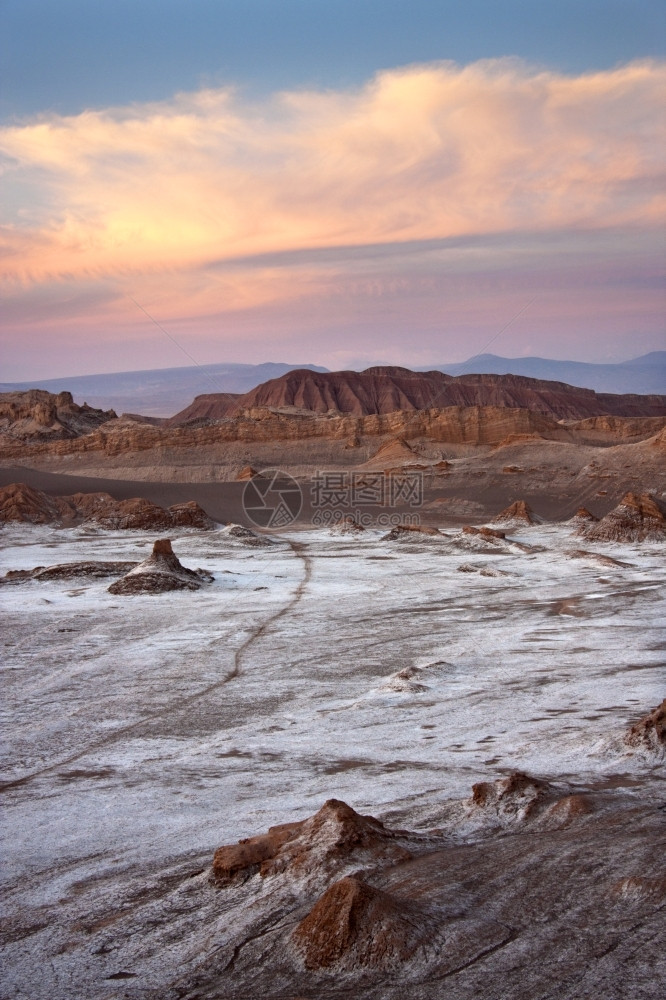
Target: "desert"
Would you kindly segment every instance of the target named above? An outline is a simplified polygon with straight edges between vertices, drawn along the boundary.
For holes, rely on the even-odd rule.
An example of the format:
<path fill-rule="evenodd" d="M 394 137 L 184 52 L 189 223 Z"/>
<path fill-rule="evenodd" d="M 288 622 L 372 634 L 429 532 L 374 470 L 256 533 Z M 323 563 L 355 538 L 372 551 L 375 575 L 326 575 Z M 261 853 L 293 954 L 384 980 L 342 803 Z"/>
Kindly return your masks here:
<path fill-rule="evenodd" d="M 0 1000 L 658 1000 L 666 983 L 666 596 L 666 350 L 663 297 L 666 55 L 663 6 L 652 0 L 325 0 L 28 0 L 0 3 L 3 72 L 0 96 L 0 801 Z"/>
<path fill-rule="evenodd" d="M 59 420 L 57 401 L 32 414 L 30 397 L 4 431 L 0 504 L 5 621 L 3 794 L 9 847 L 4 882 L 4 996 L 45 997 L 257 998 L 579 997 L 592 992 L 611 997 L 653 997 L 663 936 L 663 661 L 660 642 L 664 608 L 663 415 L 606 415 L 570 419 L 519 408 L 471 407 L 365 415 L 268 408 L 199 420 L 195 428 L 108 418 L 99 426 L 84 426 L 70 400 Z M 364 484 L 395 476 L 419 477 L 423 492 L 415 509 L 406 498 L 389 509 L 338 501 L 335 517 L 323 517 L 315 487 L 319 459 L 332 460 L 327 475 Z M 268 455 L 277 458 L 305 501 L 291 524 L 264 531 L 253 522 L 246 489 L 269 484 L 261 470 Z M 156 450 L 181 473 L 172 484 L 154 478 Z M 209 480 L 195 480 L 208 447 L 220 460 Z M 43 414 L 68 428 L 55 438 L 36 425 Z M 73 455 L 83 457 L 76 475 L 50 471 Z"/>

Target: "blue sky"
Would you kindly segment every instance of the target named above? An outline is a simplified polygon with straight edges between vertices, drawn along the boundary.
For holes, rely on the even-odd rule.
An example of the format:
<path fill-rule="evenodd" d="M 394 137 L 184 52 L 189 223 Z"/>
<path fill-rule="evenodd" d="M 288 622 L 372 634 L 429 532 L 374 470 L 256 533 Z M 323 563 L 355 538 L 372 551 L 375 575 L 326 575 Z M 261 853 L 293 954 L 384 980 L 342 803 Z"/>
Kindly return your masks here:
<path fill-rule="evenodd" d="M 352 0 L 0 0 L 0 155 L 6 196 L 0 224 L 4 378 L 16 380 L 197 362 L 309 361 L 336 368 L 379 362 L 425 365 L 461 360 L 492 345 L 495 352 L 614 362 L 663 347 L 665 294 L 659 266 L 664 218 L 665 4 L 640 0 L 498 0 Z"/>
<path fill-rule="evenodd" d="M 655 0 L 411 0 L 0 0 L 0 51 L 4 68 L 0 107 L 4 116 L 29 114 L 51 109 L 68 115 L 89 107 L 162 99 L 179 90 L 195 90 L 202 84 L 234 84 L 255 95 L 283 88 L 357 86 L 379 69 L 448 58 L 461 63 L 510 55 L 569 72 L 608 68 L 637 57 L 663 57 L 666 38 L 666 5 Z"/>

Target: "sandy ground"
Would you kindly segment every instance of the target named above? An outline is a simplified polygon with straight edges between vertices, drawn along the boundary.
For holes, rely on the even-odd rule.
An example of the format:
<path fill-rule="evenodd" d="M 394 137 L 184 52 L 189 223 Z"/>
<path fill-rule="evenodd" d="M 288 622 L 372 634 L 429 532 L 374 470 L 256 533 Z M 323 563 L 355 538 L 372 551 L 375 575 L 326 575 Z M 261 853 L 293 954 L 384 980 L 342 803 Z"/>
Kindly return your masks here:
<path fill-rule="evenodd" d="M 5 622 L 3 655 L 4 909 L 8 917 L 2 998 L 59 998 L 296 995 L 283 977 L 280 987 L 223 979 L 199 995 L 190 976 L 239 931 L 243 901 L 230 922 L 195 877 L 185 907 L 170 908 L 169 887 L 206 869 L 217 846 L 311 814 L 332 796 L 398 825 L 421 831 L 444 822 L 449 801 L 467 796 L 473 783 L 519 768 L 565 786 L 621 795 L 638 806 L 664 793 L 656 760 L 622 746 L 625 727 L 663 698 L 664 548 L 657 545 L 585 545 L 567 525 L 543 525 L 509 533 L 514 542 L 491 549 L 453 529 L 448 537 L 389 543 L 378 530 L 350 538 L 312 529 L 287 531 L 265 547 L 250 547 L 220 531 L 174 535 L 173 546 L 184 565 L 211 570 L 216 581 L 199 592 L 123 598 L 110 596 L 105 580 L 33 581 L 0 590 Z M 154 535 L 8 525 L 0 534 L 3 570 L 87 559 L 136 559 L 145 557 Z M 297 977 L 299 996 L 358 996 L 366 993 L 330 993 Z M 492 991 L 416 992 L 412 996 L 527 996 Z M 418 684 L 402 684 L 395 674 L 412 667 Z M 395 996 L 386 984 L 367 996 Z M 532 997 L 552 995 L 535 986 Z"/>

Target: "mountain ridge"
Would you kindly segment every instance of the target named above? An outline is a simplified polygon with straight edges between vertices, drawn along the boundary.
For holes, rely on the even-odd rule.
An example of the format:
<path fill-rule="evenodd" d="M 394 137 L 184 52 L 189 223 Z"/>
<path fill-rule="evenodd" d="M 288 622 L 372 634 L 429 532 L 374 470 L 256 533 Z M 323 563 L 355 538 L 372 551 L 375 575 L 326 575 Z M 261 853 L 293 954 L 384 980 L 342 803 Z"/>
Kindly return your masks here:
<path fill-rule="evenodd" d="M 216 364 L 74 376 L 52 379 L 0 383 L 0 392 L 25 391 L 29 389 L 42 389 L 56 394 L 62 391 L 70 391 L 78 403 L 86 402 L 93 407 L 160 417 L 169 417 L 187 406 L 195 396 L 212 392 L 245 393 L 267 380 L 297 369 L 328 372 L 326 367 L 310 364 L 291 365 L 277 362 L 267 362 L 260 364 Z M 557 381 L 599 392 L 649 394 L 666 392 L 666 351 L 650 353 L 624 362 L 609 365 L 570 361 L 559 361 L 535 357 L 510 359 L 490 354 L 477 355 L 464 362 L 415 367 L 416 371 L 440 371 L 454 376 L 462 374 L 511 374 Z"/>
<path fill-rule="evenodd" d="M 396 366 L 386 367 L 375 366 L 362 372 L 347 371 L 319 373 L 306 369 L 295 370 L 263 383 L 234 401 L 227 395 L 206 394 L 198 397 L 187 407 L 167 422 L 173 426 L 224 419 L 238 413 L 262 408 L 275 409 L 292 409 L 321 414 L 332 412 L 364 416 L 456 406 L 468 407 L 487 406 L 525 409 L 545 414 L 558 420 L 578 420 L 590 417 L 610 415 L 633 417 L 663 416 L 666 412 L 666 396 L 627 394 L 597 394 L 593 390 L 515 375 L 467 374 L 458 377 L 436 371 L 416 372 Z"/>

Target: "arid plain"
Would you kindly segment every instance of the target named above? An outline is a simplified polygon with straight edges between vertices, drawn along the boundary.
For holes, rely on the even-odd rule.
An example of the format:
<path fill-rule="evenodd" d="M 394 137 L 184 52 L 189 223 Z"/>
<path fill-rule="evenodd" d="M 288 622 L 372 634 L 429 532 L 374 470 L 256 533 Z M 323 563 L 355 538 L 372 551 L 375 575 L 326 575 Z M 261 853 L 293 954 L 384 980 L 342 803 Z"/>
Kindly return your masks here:
<path fill-rule="evenodd" d="M 397 369 L 373 369 L 368 373 L 291 373 L 238 399 L 201 398 L 191 411 L 163 422 L 80 407 L 64 394 L 12 393 L 0 397 L 2 600 L 5 614 L 3 795 L 6 844 L 3 996 L 10 998 L 355 998 L 653 998 L 664 976 L 664 659 L 664 397 L 612 397 L 514 376 L 475 376 L 447 382 Z M 248 483 L 266 492 L 269 467 L 292 476 L 303 502 L 292 517 L 261 530 L 248 502 Z M 418 484 L 420 491 L 378 496 L 377 483 Z"/>

